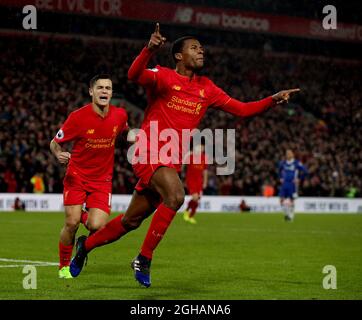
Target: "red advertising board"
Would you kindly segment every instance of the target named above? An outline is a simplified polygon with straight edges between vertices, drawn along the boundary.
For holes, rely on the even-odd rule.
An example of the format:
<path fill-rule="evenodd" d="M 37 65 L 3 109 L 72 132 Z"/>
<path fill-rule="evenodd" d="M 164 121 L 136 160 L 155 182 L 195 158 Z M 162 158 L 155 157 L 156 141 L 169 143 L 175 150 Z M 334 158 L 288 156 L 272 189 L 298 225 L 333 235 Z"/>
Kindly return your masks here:
<path fill-rule="evenodd" d="M 337 30 L 325 30 L 322 26 L 322 21 L 314 20 L 303 18 L 265 14 L 228 9 L 196 6 L 161 2 L 146 0 L 0 0 L 0 4 L 10 6 L 23 7 L 26 5 L 33 5 L 39 10 L 101 16 L 108 17 L 116 17 L 128 19 L 151 21 L 170 24 L 180 24 L 211 28 L 219 28 L 229 30 L 251 32 L 259 32 L 289 36 L 341 41 L 362 42 L 362 25 L 341 23 L 337 23 Z"/>

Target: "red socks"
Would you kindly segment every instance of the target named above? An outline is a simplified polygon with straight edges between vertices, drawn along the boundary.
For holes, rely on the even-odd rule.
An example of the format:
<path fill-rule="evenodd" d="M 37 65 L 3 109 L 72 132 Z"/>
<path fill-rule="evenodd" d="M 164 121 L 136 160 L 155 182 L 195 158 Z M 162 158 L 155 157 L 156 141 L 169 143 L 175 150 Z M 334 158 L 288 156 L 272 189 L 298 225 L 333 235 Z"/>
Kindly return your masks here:
<path fill-rule="evenodd" d="M 190 218 L 194 216 L 196 212 L 196 210 L 198 206 L 198 201 L 190 200 L 188 204 L 187 210 L 188 212 L 190 208 L 191 210 L 191 211 L 189 215 Z"/>
<path fill-rule="evenodd" d="M 69 246 L 63 245 L 60 241 L 59 244 L 59 269 L 60 269 L 65 266 L 69 266 L 70 264 L 71 257 L 73 248 L 73 245 L 67 245 Z"/>
<path fill-rule="evenodd" d="M 141 249 L 141 255 L 142 255 L 151 260 L 153 252 L 163 237 L 166 231 L 173 219 L 176 213 L 177 212 L 167 207 L 162 203 L 158 208 L 154 214 L 146 236 Z"/>
<path fill-rule="evenodd" d="M 145 239 L 141 249 L 141 254 L 151 260 L 153 252 L 161 240 L 177 212 L 167 207 L 163 204 L 160 204 L 153 217 Z M 128 232 L 123 226 L 121 221 L 123 214 L 110 221 L 102 228 L 87 238 L 85 242 L 85 248 L 88 253 L 95 248 L 115 241 Z"/>
<path fill-rule="evenodd" d="M 115 241 L 128 232 L 123 226 L 121 220 L 124 214 L 121 214 L 110 221 L 102 228 L 88 237 L 85 242 L 85 248 L 87 252 L 88 252 L 95 248 Z"/>

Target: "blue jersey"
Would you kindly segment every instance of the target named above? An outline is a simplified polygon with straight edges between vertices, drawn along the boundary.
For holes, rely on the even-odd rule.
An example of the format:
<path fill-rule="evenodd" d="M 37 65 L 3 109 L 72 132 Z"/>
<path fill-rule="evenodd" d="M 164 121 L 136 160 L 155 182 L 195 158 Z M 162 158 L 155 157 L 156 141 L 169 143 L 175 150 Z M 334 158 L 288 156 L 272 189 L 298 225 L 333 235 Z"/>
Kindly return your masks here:
<path fill-rule="evenodd" d="M 305 167 L 297 160 L 292 160 L 290 161 L 284 160 L 279 162 L 279 178 L 283 180 L 283 184 L 288 184 L 295 183 L 296 178 L 297 179 L 303 179 L 307 173 L 307 171 Z"/>
<path fill-rule="evenodd" d="M 291 199 L 295 198 L 297 193 L 296 180 L 297 179 L 303 180 L 307 172 L 306 168 L 297 160 L 293 160 L 289 161 L 284 160 L 279 162 L 279 178 L 283 180 L 282 184 L 279 191 L 279 196 L 283 198 L 291 198 Z"/>

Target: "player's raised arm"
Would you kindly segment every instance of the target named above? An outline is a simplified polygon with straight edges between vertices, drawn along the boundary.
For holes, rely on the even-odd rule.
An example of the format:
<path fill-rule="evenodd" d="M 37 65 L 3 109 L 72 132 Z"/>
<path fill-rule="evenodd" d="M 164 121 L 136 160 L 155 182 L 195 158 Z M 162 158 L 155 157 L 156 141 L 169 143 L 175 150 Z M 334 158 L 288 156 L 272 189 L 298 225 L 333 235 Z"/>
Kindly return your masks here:
<path fill-rule="evenodd" d="M 160 27 L 159 23 L 156 23 L 155 29 L 154 33 L 152 33 L 147 47 L 148 47 L 149 50 L 153 52 L 157 50 L 163 46 L 166 41 L 166 38 L 161 35 L 160 31 Z"/>
<path fill-rule="evenodd" d="M 128 71 L 128 77 L 129 79 L 138 83 L 144 86 L 151 85 L 155 83 L 157 77 L 156 70 L 148 70 L 146 69 L 150 59 L 153 53 L 163 46 L 166 40 L 167 39 L 160 34 L 160 27 L 158 22 L 153 33 L 152 33 L 148 44 L 135 59 Z"/>

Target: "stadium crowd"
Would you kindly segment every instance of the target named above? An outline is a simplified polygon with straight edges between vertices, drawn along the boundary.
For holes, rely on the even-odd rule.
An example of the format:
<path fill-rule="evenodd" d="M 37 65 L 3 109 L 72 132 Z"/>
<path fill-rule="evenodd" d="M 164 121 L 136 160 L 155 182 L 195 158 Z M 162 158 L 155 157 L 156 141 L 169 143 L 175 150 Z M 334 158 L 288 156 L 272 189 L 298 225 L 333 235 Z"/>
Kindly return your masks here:
<path fill-rule="evenodd" d="M 362 138 L 362 94 L 358 86 L 361 81 L 362 65 L 359 61 L 336 61 L 321 57 L 313 57 L 275 52 L 267 43 L 263 50 L 223 48 L 206 46 L 207 64 L 204 72 L 231 96 L 244 102 L 259 99 L 283 89 L 298 87 L 302 90 L 288 106 L 278 106 L 262 115 L 248 119 L 239 119 L 220 111 L 210 110 L 201 124 L 201 128 L 236 128 L 236 172 L 229 176 L 215 176 L 215 166 L 209 166 L 209 181 L 205 194 L 236 195 L 262 195 L 265 186 L 272 187 L 276 192 L 279 185 L 277 162 L 282 159 L 287 148 L 293 149 L 298 157 L 308 169 L 309 174 L 300 186 L 299 195 L 310 196 L 362 196 L 362 149 L 360 145 Z M 127 80 L 127 69 L 145 42 L 137 40 L 98 41 L 92 40 L 40 38 L 17 38 L 3 37 L 0 42 L 0 169 L 0 192 L 38 192 L 37 187 L 43 187 L 41 192 L 61 193 L 64 170 L 50 153 L 49 144 L 68 114 L 89 101 L 88 81 L 96 73 L 107 72 L 113 75 L 115 103 L 122 106 L 126 100 L 142 109 L 146 107 L 145 93 L 142 88 Z M 121 138 L 116 149 L 114 173 L 114 193 L 131 193 L 136 182 L 132 169 L 126 158 L 127 145 Z M 154 64 L 171 65 L 170 56 L 167 47 L 155 57 Z M 129 126 L 138 128 L 142 120 L 140 115 L 129 111 Z"/>

